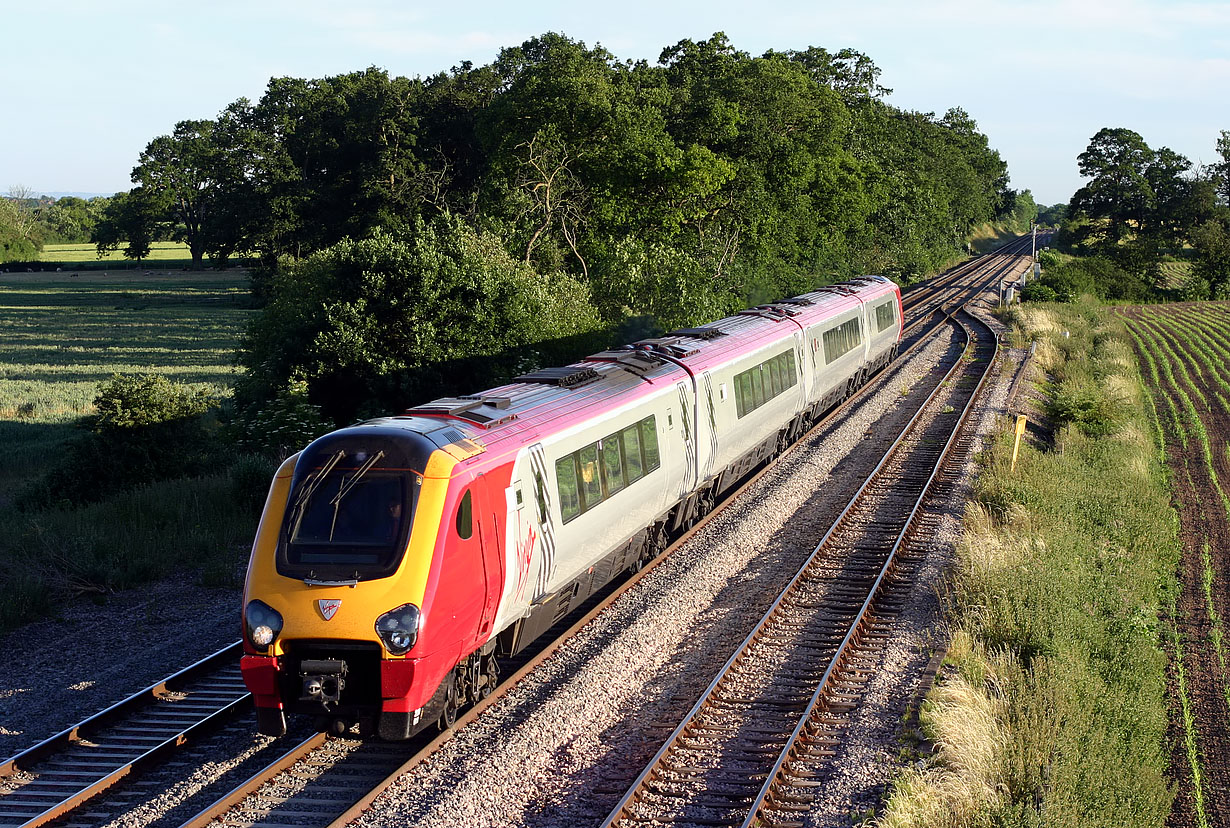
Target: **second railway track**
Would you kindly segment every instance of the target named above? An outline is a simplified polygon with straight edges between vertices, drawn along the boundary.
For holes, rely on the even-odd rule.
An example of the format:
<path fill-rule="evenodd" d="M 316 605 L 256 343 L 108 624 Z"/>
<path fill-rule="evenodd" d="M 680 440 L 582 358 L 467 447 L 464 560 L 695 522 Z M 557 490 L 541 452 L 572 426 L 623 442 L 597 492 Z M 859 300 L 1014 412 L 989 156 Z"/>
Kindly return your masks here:
<path fill-rule="evenodd" d="M 998 349 L 993 333 L 964 313 L 960 325 L 971 341 L 935 390 L 802 567 L 608 817 L 604 826 L 628 826 L 659 822 L 678 825 L 799 825 L 794 812 L 806 810 L 817 767 L 839 742 L 845 714 L 854 706 L 889 617 L 896 608 L 892 586 L 909 572 L 912 539 L 922 529 L 922 507 L 951 452 L 968 450 L 961 431 Z"/>

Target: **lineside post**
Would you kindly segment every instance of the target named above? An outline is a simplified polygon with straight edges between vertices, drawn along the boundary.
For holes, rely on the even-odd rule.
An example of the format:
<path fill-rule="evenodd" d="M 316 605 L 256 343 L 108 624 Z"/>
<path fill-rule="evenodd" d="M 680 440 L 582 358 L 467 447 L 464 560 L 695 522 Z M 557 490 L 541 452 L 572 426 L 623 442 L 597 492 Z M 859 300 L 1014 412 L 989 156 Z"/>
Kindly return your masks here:
<path fill-rule="evenodd" d="M 1009 473 L 1014 472 L 1019 450 L 1021 439 L 1026 429 L 1027 419 L 1025 415 L 1019 414 L 1016 419 L 1014 445 Z"/>

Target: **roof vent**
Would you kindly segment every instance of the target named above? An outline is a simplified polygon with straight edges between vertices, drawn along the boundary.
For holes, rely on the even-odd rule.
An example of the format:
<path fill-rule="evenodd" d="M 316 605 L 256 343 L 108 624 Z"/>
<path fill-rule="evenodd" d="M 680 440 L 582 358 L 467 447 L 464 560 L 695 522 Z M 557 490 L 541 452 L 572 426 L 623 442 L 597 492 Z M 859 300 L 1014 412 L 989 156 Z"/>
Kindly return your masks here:
<path fill-rule="evenodd" d="M 576 388 L 599 380 L 601 376 L 593 367 L 585 366 L 567 366 L 544 368 L 515 378 L 513 382 L 546 384 L 566 388 Z"/>
<path fill-rule="evenodd" d="M 723 336 L 727 336 L 726 332 L 715 328 L 702 327 L 679 329 L 671 331 L 666 335 L 671 336 L 684 336 L 708 341 Z"/>

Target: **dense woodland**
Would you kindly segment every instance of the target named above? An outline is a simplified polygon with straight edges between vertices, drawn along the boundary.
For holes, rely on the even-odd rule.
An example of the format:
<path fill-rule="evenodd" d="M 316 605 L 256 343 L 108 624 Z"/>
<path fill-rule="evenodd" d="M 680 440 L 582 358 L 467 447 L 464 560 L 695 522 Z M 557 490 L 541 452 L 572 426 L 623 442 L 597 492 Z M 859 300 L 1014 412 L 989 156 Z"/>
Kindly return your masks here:
<path fill-rule="evenodd" d="M 1028 224 L 1035 210 L 1030 194 L 1010 191 L 1006 165 L 963 109 L 934 114 L 903 111 L 888 104 L 872 59 L 851 50 L 770 52 L 758 57 L 739 51 L 721 34 L 664 48 L 657 63 L 627 61 L 559 34 L 546 34 L 505 50 L 487 66 L 465 64 L 427 78 L 397 77 L 377 68 L 321 79 L 273 78 L 260 101 L 238 100 L 213 119 L 185 121 L 148 144 L 132 174 L 134 189 L 109 199 L 89 231 L 102 250 L 122 244 L 135 257 L 162 235 L 186 241 L 194 260 L 221 263 L 240 252 L 260 259 L 255 286 L 268 308 L 244 345 L 242 403 L 259 404 L 299 387 L 334 421 L 412 401 L 422 387 L 459 376 L 455 370 L 433 370 L 428 384 L 417 374 L 426 366 L 502 353 L 501 368 L 583 352 L 586 331 L 600 337 L 702 322 L 738 308 L 860 273 L 883 273 L 907 281 L 954 259 L 975 226 L 1000 218 Z M 337 404 L 344 376 L 348 391 L 371 390 L 361 401 Z M 488 376 L 461 379 L 466 391 Z"/>

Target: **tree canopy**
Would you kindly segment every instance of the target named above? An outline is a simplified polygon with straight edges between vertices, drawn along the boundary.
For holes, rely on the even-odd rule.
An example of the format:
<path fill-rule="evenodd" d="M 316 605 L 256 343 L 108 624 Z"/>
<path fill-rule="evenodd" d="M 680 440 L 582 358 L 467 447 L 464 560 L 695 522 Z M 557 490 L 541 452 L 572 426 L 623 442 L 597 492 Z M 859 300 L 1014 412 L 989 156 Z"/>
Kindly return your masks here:
<path fill-rule="evenodd" d="M 1078 157 L 1079 173 L 1090 179 L 1071 199 L 1059 243 L 1075 250 L 1084 250 L 1107 258 L 1134 276 L 1155 282 L 1159 279 L 1162 256 L 1193 256 L 1196 281 L 1187 291 L 1190 297 L 1224 296 L 1230 288 L 1230 252 L 1227 247 L 1230 230 L 1230 132 L 1222 131 L 1216 147 L 1223 161 L 1196 170 L 1189 159 L 1166 147 L 1152 149 L 1141 135 L 1127 128 L 1102 128 Z"/>
<path fill-rule="evenodd" d="M 419 355 L 445 361 L 472 357 L 489 331 L 478 316 L 462 315 L 459 327 L 474 326 L 463 342 L 454 331 L 434 350 L 384 354 L 370 323 L 403 346 L 395 331 L 432 325 L 431 317 L 388 318 L 371 297 L 335 307 L 329 320 L 299 306 L 306 289 L 329 289 L 320 301 L 362 288 L 371 272 L 401 286 L 400 314 L 412 313 L 412 299 L 445 314 L 436 299 L 473 281 L 517 285 L 515 296 L 532 296 L 531 284 L 552 285 L 570 302 L 535 307 L 548 314 L 590 307 L 572 328 L 542 317 L 533 330 L 496 338 L 509 346 L 648 317 L 662 328 L 705 321 L 746 306 L 868 271 L 909 280 L 955 259 L 973 227 L 997 218 L 1028 223 L 1033 200 L 1009 190 L 1006 165 L 966 111 L 956 106 L 942 115 L 904 111 L 887 104 L 872 58 L 850 49 L 745 53 L 720 34 L 667 46 L 655 62 L 621 60 L 603 48 L 550 32 L 503 50 L 487 65 L 464 64 L 426 78 L 395 77 L 377 67 L 320 79 L 272 78 L 259 101 L 237 100 L 212 121 L 185 121 L 149 143 L 132 177 L 158 227 L 172 227 L 198 258 L 253 250 L 267 266 L 258 282 L 271 307 L 258 322 L 245 352 L 257 398 L 272 399 L 300 376 L 317 403 L 329 397 L 320 390 L 348 372 L 381 389 L 399 388 L 408 396 Z M 477 261 L 442 271 L 426 249 L 463 252 Z M 296 344 L 262 374 L 274 330 Z M 344 360 L 334 346 L 347 339 L 365 343 Z M 449 284 L 445 293 L 415 295 L 438 277 Z M 503 281 L 469 275 L 467 268 L 494 268 Z M 359 265 L 379 249 L 381 265 Z"/>

